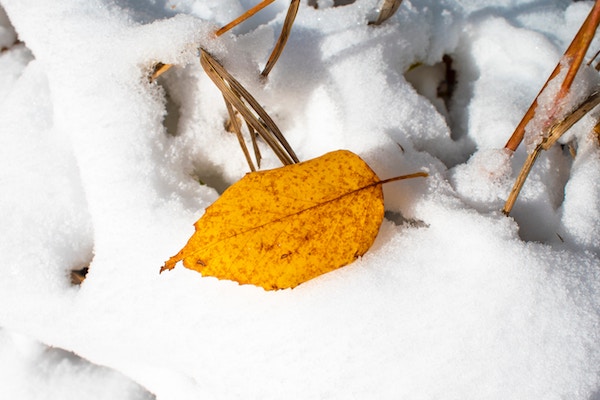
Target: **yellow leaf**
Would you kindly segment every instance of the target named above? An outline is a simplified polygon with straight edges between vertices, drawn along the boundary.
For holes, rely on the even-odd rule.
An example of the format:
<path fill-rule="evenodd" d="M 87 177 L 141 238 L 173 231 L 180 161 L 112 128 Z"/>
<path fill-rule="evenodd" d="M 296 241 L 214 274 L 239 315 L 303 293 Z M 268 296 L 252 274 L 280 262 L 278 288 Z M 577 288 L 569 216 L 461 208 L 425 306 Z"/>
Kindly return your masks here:
<path fill-rule="evenodd" d="M 349 151 L 339 150 L 314 159 L 272 170 L 250 173 L 226 190 L 219 199 L 206 209 L 205 213 L 195 224 L 196 231 L 182 250 L 166 262 L 161 271 L 173 269 L 176 263 L 182 259 L 185 267 L 198 271 L 204 276 L 210 276 L 260 286 L 267 290 L 289 288 L 350 263 L 369 249 L 377 234 L 384 215 L 382 183 L 393 180 L 427 175 L 423 173 L 381 181 L 362 159 Z"/>

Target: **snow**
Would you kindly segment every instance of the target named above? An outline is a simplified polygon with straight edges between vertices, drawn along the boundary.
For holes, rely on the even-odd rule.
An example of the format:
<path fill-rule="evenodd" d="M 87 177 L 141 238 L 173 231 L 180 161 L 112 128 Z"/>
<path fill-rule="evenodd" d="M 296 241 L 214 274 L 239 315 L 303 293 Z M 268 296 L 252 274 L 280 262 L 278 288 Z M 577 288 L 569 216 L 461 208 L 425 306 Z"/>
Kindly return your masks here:
<path fill-rule="evenodd" d="M 527 153 L 523 145 L 511 156 L 501 149 L 591 8 L 592 2 L 405 0 L 396 14 L 380 26 L 367 25 L 379 1 L 318 1 L 318 10 L 302 2 L 288 45 L 266 83 L 258 78 L 283 22 L 287 2 L 279 1 L 233 32 L 216 39 L 212 32 L 255 3 L 243 0 L 99 0 L 47 2 L 32 0 L 0 0 L 0 71 L 0 226 L 1 271 L 0 288 L 0 397 L 10 399 L 58 398 L 191 399 L 461 398 L 600 399 L 600 244 L 600 152 L 591 132 L 597 112 L 583 119 L 567 134 L 579 147 L 575 159 L 558 145 L 540 156 L 510 217 L 499 212 Z M 302 161 L 342 147 L 358 153 L 382 179 L 425 169 L 431 177 L 385 185 L 386 219 L 372 248 L 355 263 L 288 290 L 273 292 L 207 277 L 181 267 L 158 275 L 159 266 L 185 244 L 204 209 L 248 170 L 236 138 L 222 129 L 227 115 L 221 96 L 198 63 L 199 46 L 217 56 L 270 113 Z M 445 75 L 443 55 L 450 55 L 458 77 L 451 99 L 437 98 L 437 87 Z M 152 65 L 159 61 L 176 65 L 154 84 L 146 80 Z M 70 272 L 89 265 L 89 272 L 81 286 L 70 285 Z M 263 147 L 263 169 L 280 166 L 275 156 Z M 588 85 L 598 80 L 586 71 Z"/>
<path fill-rule="evenodd" d="M 104 367 L 95 366 L 71 353 L 58 349 L 48 348 L 22 335 L 0 331 L 0 371 L 5 378 L 0 393 L 6 399 L 14 398 L 19 399 L 42 398 L 79 399 L 112 399 L 117 398 L 146 399 L 155 397 L 123 375 Z"/>

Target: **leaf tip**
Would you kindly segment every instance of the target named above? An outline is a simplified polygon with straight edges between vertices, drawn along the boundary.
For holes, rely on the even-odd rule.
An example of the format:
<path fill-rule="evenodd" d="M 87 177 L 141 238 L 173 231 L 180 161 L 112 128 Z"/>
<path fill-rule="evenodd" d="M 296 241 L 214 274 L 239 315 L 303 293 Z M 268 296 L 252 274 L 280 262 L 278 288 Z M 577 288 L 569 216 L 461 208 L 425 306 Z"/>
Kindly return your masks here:
<path fill-rule="evenodd" d="M 159 274 L 167 270 L 173 270 L 177 262 L 181 260 L 181 252 L 174 256 L 172 257 L 164 263 L 164 264 L 160 269 Z"/>

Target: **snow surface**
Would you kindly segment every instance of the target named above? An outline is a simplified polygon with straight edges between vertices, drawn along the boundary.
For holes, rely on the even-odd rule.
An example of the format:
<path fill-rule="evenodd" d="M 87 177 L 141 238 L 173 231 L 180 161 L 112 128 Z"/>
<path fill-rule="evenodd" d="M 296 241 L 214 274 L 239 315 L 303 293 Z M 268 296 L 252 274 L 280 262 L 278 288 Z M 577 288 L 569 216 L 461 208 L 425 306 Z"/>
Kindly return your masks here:
<path fill-rule="evenodd" d="M 0 87 L 0 252 L 2 259 L 0 286 L 0 397 L 4 399 L 107 398 L 138 399 L 328 399 L 600 399 L 600 151 L 590 133 L 597 113 L 583 119 L 569 134 L 579 149 L 574 159 L 559 145 L 540 156 L 509 219 L 499 212 L 526 153 L 523 145 L 511 158 L 502 147 L 591 8 L 592 2 L 513 0 L 404 0 L 396 15 L 380 26 L 367 25 L 379 1 L 318 1 L 318 10 L 303 1 L 286 50 L 265 84 L 258 79 L 281 26 L 288 2 L 279 0 L 246 24 L 217 39 L 211 33 L 255 3 L 249 0 L 0 0 Z M 193 231 L 193 224 L 224 189 L 248 171 L 235 137 L 222 129 L 227 115 L 220 94 L 199 66 L 197 48 L 209 50 L 261 101 L 303 161 L 341 147 L 360 154 L 382 178 L 427 169 L 430 178 L 386 185 L 386 217 L 373 248 L 357 262 L 289 290 L 273 292 L 207 277 L 181 267 L 159 276 L 160 265 L 183 246 Z M 445 74 L 443 55 L 450 55 L 457 78 L 452 98 L 446 103 L 436 95 Z M 147 73 L 156 61 L 177 65 L 155 83 L 148 83 Z M 70 285 L 70 271 L 90 265 L 82 286 Z M 279 167 L 276 158 L 265 148 L 263 168 Z"/>

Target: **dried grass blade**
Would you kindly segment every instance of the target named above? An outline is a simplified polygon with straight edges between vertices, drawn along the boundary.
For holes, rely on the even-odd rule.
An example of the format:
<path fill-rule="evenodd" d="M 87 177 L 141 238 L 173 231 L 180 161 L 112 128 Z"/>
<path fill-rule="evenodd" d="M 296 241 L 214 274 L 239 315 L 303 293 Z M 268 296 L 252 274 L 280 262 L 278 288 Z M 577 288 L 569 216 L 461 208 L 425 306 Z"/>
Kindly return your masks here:
<path fill-rule="evenodd" d="M 211 79 L 221 91 L 223 95 L 242 116 L 246 121 L 268 144 L 284 165 L 292 164 L 299 161 L 288 143 L 279 130 L 277 126 L 266 112 L 244 87 L 234 78 L 211 56 L 203 50 L 201 51 L 200 63 Z M 248 102 L 250 108 L 244 103 Z M 258 117 L 252 112 L 258 113 Z"/>
<path fill-rule="evenodd" d="M 252 160 L 242 134 L 240 125 L 235 115 L 235 112 L 230 102 L 228 102 L 224 95 L 224 99 L 229 116 L 234 132 L 235 133 L 241 148 L 243 152 L 248 164 L 251 171 L 257 171 Z"/>
<path fill-rule="evenodd" d="M 290 34 L 300 4 L 300 0 L 292 0 L 288 9 L 280 35 L 274 48 L 261 74 L 263 77 L 267 77 L 277 61 L 283 50 L 286 44 Z"/>
<path fill-rule="evenodd" d="M 565 118 L 556 124 L 552 126 L 547 137 L 546 136 L 542 142 L 542 146 L 543 150 L 547 150 L 567 131 L 576 123 L 600 103 L 600 91 L 596 91 L 589 96 L 572 112 Z"/>
<path fill-rule="evenodd" d="M 503 214 L 508 215 L 512 209 L 527 177 L 537 158 L 542 150 L 547 150 L 567 131 L 576 123 L 600 103 L 600 90 L 593 93 L 586 99 L 573 111 L 565 118 L 550 128 L 547 136 L 535 148 L 528 156 L 515 182 L 503 209 Z"/>
<path fill-rule="evenodd" d="M 260 166 L 262 158 L 259 147 L 258 148 L 257 138 L 258 134 L 247 122 L 246 124 L 251 136 L 251 140 L 258 168 L 260 168 Z"/>
<path fill-rule="evenodd" d="M 247 19 L 251 17 L 258 12 L 275 1 L 276 0 L 263 0 L 255 6 L 248 10 L 243 14 L 221 28 L 217 30 L 215 34 L 218 36 L 220 36 L 229 30 L 233 28 Z"/>
<path fill-rule="evenodd" d="M 379 14 L 378 18 L 375 22 L 371 22 L 368 24 L 376 25 L 380 25 L 392 16 L 398 9 L 402 2 L 402 0 L 382 0 L 380 4 L 379 10 Z"/>
<path fill-rule="evenodd" d="M 258 148 L 257 138 L 259 134 L 248 121 L 249 120 L 244 119 L 245 125 L 249 132 L 257 165 L 259 170 L 262 158 L 259 147 Z M 235 94 L 241 99 L 243 97 L 233 89 L 232 89 Z M 254 117 L 254 116 L 250 110 L 247 111 Z M 259 120 L 259 121 L 264 128 L 264 124 Z"/>
<path fill-rule="evenodd" d="M 597 28 L 600 22 L 600 0 L 596 0 L 595 4 L 578 32 L 561 59 L 532 103 L 506 144 L 504 148 L 515 151 L 524 138 L 525 128 L 534 115 L 537 107 L 537 99 L 547 86 L 550 81 L 558 75 L 561 71 L 563 63 L 570 66 L 567 74 L 555 99 L 555 107 L 557 107 L 559 102 L 565 97 L 569 90 L 575 76 L 594 36 Z M 550 113 L 549 118 L 554 116 Z"/>
<path fill-rule="evenodd" d="M 222 73 L 227 74 L 230 78 L 229 83 L 232 90 L 238 98 L 245 100 L 256 113 L 258 117 L 245 105 L 247 104 L 242 101 L 243 109 L 239 110 L 249 126 L 268 144 L 284 165 L 291 164 L 298 161 L 293 151 L 275 123 L 250 93 L 219 64 L 215 61 L 215 67 L 223 69 Z"/>
<path fill-rule="evenodd" d="M 164 64 L 160 62 L 158 62 L 153 68 L 150 78 L 151 82 L 155 81 L 158 77 L 164 73 L 172 67 L 172 64 Z"/>
<path fill-rule="evenodd" d="M 260 118 L 256 116 L 250 108 L 243 102 L 239 105 L 242 107 L 239 111 L 245 120 L 250 129 L 260 136 L 265 141 L 280 160 L 285 165 L 293 164 L 295 162 L 286 152 L 272 132 Z M 242 100 L 242 96 L 236 93 Z M 234 94 L 236 91 L 233 88 Z M 276 125 L 273 126 L 277 129 Z"/>
<path fill-rule="evenodd" d="M 598 145 L 600 146 L 600 122 L 599 120 L 595 126 L 594 125 L 593 132 L 594 134 Z"/>

